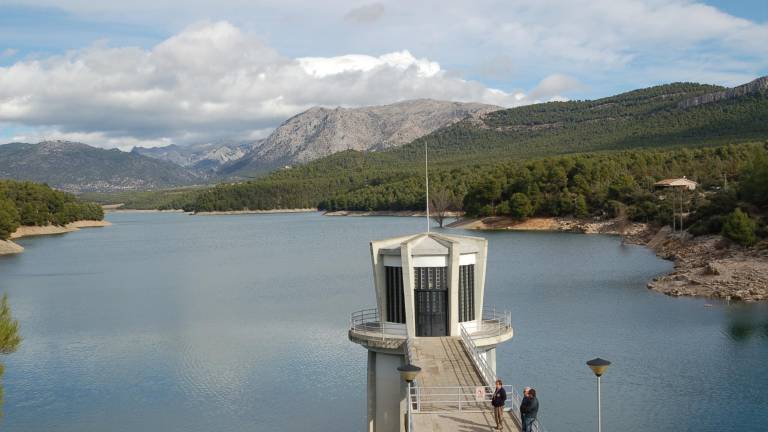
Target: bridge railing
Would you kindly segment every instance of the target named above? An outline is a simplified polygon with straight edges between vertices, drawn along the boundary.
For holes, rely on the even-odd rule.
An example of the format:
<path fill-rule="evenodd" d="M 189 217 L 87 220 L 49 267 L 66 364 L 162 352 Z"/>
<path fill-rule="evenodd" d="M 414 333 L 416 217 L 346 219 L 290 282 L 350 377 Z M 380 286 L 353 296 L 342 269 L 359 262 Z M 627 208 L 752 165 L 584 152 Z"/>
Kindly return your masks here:
<path fill-rule="evenodd" d="M 405 339 L 407 335 L 405 324 L 392 323 L 380 320 L 377 308 L 370 308 L 352 312 L 350 319 L 350 330 L 354 332 L 383 339 L 390 338 Z"/>
<path fill-rule="evenodd" d="M 474 342 L 473 337 L 475 333 L 471 334 L 466 330 L 464 324 L 460 324 L 460 333 L 461 339 L 473 363 L 480 374 L 485 384 L 490 388 L 495 388 L 495 382 L 497 378 L 494 370 L 488 364 L 486 359 L 481 351 Z M 520 395 L 511 384 L 505 384 L 508 396 L 507 403 L 511 406 L 509 410 L 519 423 L 521 421 L 519 409 L 522 399 Z M 535 432 L 546 432 L 538 419 L 534 423 L 532 429 Z M 510 316 L 508 312 L 504 315 Z"/>

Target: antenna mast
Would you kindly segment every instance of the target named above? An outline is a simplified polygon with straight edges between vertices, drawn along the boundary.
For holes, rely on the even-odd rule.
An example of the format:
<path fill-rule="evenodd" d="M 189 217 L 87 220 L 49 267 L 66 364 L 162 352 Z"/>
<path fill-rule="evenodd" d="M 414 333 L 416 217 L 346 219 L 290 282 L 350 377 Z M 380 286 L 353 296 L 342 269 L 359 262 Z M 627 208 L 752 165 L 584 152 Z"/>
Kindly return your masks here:
<path fill-rule="evenodd" d="M 425 174 L 426 196 L 426 214 L 427 232 L 430 233 L 430 225 L 429 204 L 429 189 L 428 166 L 428 157 L 427 146 L 427 142 L 425 139 Z"/>

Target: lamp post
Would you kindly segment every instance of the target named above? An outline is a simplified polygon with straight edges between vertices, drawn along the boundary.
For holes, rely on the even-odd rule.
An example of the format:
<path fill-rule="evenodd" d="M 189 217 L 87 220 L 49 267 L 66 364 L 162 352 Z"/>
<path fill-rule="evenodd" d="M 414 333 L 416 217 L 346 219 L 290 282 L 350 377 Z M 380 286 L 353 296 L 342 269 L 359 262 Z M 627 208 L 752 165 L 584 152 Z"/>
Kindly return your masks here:
<path fill-rule="evenodd" d="M 411 413 L 412 409 L 411 395 L 412 389 L 412 384 L 420 372 L 421 368 L 410 363 L 404 365 L 397 368 L 400 373 L 402 379 L 407 382 L 407 404 L 408 410 L 407 428 L 408 432 L 410 432 L 413 430 L 412 423 L 412 417 Z"/>
<path fill-rule="evenodd" d="M 605 360 L 598 357 L 594 359 L 587 361 L 586 363 L 597 377 L 597 383 L 598 423 L 598 432 L 601 432 L 601 387 L 600 385 L 601 381 L 601 377 L 611 363 L 610 361 Z"/>

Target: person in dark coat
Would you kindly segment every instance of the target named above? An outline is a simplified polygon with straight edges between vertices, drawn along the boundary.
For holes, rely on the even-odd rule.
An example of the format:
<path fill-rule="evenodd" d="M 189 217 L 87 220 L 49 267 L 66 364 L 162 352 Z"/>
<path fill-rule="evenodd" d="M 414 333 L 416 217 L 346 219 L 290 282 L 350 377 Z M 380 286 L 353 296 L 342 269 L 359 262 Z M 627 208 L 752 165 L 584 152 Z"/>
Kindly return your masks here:
<path fill-rule="evenodd" d="M 493 408 L 495 423 L 496 421 L 496 429 L 499 430 L 503 429 L 503 411 L 505 403 L 507 396 L 501 380 L 497 378 L 495 385 L 496 387 L 491 400 Z"/>
<path fill-rule="evenodd" d="M 520 409 L 523 432 L 532 432 L 532 426 L 536 419 L 539 407 L 539 403 L 537 398 L 535 389 L 531 388 L 526 388 L 524 391 L 524 397 L 521 403 Z"/>

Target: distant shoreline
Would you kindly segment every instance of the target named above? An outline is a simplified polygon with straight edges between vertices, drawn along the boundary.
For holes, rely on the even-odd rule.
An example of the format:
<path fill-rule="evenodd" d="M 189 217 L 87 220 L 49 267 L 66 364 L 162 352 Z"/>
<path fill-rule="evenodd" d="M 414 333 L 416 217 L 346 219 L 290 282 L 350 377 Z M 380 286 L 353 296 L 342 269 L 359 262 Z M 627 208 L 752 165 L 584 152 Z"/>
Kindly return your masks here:
<path fill-rule="evenodd" d="M 153 209 L 124 209 L 118 208 L 110 209 L 104 208 L 104 213 L 185 213 L 184 210 L 178 209 L 165 210 Z"/>
<path fill-rule="evenodd" d="M 353 217 L 370 216 L 381 216 L 404 217 L 426 217 L 426 212 L 422 211 L 414 211 L 406 210 L 396 211 L 392 210 L 376 211 L 362 211 L 341 210 L 337 211 L 328 211 L 324 213 L 324 216 L 349 216 Z M 445 218 L 453 219 L 462 214 L 458 212 L 448 212 Z"/>
<path fill-rule="evenodd" d="M 259 214 L 266 214 L 289 213 L 303 213 L 318 212 L 318 208 L 297 208 L 293 209 L 282 209 L 260 210 L 250 210 L 228 211 L 215 211 L 205 212 L 189 213 L 192 215 L 211 216 L 209 215 L 236 215 Z"/>
<path fill-rule="evenodd" d="M 52 225 L 42 226 L 22 226 L 12 233 L 9 240 L 0 240 L 0 255 L 6 255 L 24 252 L 24 248 L 12 241 L 20 238 L 27 237 L 49 235 L 58 235 L 78 231 L 83 228 L 104 227 L 111 226 L 113 223 L 103 220 L 83 220 L 70 223 L 63 226 Z"/>

